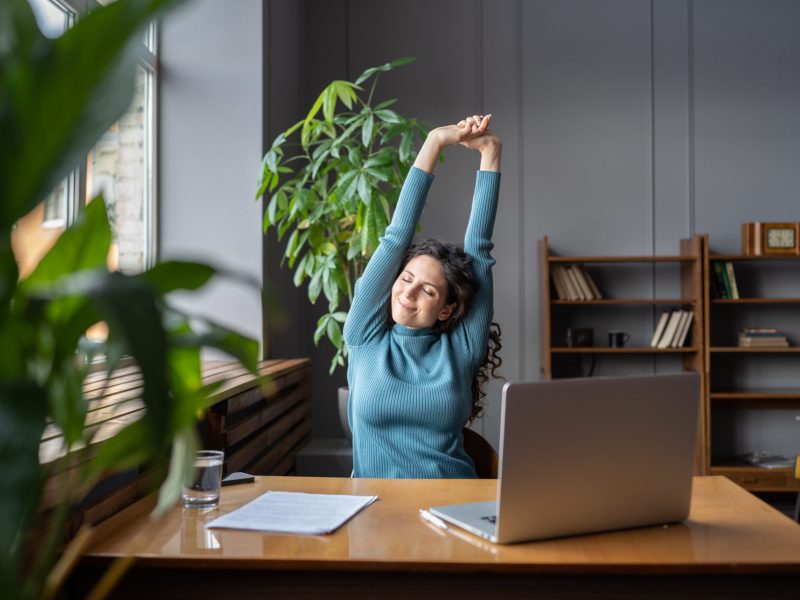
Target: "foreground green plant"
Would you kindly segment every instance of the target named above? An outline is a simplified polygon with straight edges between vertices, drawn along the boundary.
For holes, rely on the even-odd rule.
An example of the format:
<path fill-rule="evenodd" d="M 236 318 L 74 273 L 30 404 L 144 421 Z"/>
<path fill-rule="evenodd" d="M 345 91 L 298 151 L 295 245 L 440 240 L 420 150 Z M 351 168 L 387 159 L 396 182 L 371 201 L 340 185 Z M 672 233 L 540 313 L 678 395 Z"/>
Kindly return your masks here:
<path fill-rule="evenodd" d="M 288 234 L 283 258 L 294 271 L 293 283 L 299 287 L 308 279 L 308 297 L 314 304 L 322 293 L 328 302 L 328 312 L 319 319 L 314 336 L 315 345 L 324 336 L 336 347 L 330 371 L 345 364 L 346 351 L 342 337 L 342 327 L 347 315 L 345 308 L 352 301 L 354 285 L 378 245 L 379 238 L 389 223 L 404 180 L 414 160 L 413 149 L 416 136 L 427 137 L 427 129 L 415 119 L 405 118 L 391 108 L 396 98 L 373 105 L 373 97 L 380 75 L 416 60 L 404 58 L 365 70 L 354 82 L 338 80 L 332 82 L 322 91 L 305 118 L 277 136 L 264 157 L 256 198 L 269 193 L 264 219 L 264 231 L 276 230 L 279 240 Z M 371 80 L 368 92 L 361 86 Z"/>
<path fill-rule="evenodd" d="M 196 443 L 195 427 L 213 389 L 202 384 L 200 348 L 208 344 L 228 352 L 254 373 L 257 367 L 258 344 L 254 341 L 208 322 L 200 333 L 192 330 L 187 316 L 169 308 L 166 297 L 171 291 L 200 289 L 215 273 L 213 268 L 198 263 L 166 262 L 133 276 L 109 272 L 105 266 L 112 235 L 102 197 L 90 202 L 74 225 L 64 232 L 31 275 L 21 282 L 10 243 L 13 225 L 34 208 L 86 155 L 103 133 L 123 114 L 131 102 L 140 32 L 151 21 L 179 0 L 120 0 L 91 12 L 60 38 L 50 40 L 41 35 L 26 0 L 4 0 L 0 7 L 0 348 L 0 473 L 0 587 L 5 598 L 37 598 L 54 590 L 43 586 L 64 542 L 68 512 L 104 475 L 134 466 L 147 465 L 160 492 L 157 513 L 173 505 L 191 469 L 191 455 Z M 89 370 L 77 351 L 87 329 L 101 320 L 108 324 L 109 336 L 103 350 L 108 371 L 115 369 L 123 355 L 133 357 L 143 377 L 144 417 L 101 443 L 93 429 L 84 427 L 88 404 L 81 385 Z M 76 483 L 67 486 L 45 525 L 40 511 L 45 481 L 63 464 L 39 465 L 39 447 L 45 427 L 57 427 L 64 435 L 64 456 L 82 465 Z M 32 549 L 35 532 L 45 532 L 44 541 Z"/>

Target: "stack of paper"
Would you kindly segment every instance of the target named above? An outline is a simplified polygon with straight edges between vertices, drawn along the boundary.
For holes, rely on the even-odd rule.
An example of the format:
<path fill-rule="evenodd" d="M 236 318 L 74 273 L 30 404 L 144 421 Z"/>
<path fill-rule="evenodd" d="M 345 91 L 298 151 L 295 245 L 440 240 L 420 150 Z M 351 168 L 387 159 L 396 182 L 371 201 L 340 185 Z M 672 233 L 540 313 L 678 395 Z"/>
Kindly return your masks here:
<path fill-rule="evenodd" d="M 210 528 L 227 528 L 282 533 L 317 535 L 327 534 L 337 529 L 361 510 L 378 499 L 378 496 L 361 496 L 280 492 L 270 491 L 232 512 L 217 518 L 206 526 Z"/>

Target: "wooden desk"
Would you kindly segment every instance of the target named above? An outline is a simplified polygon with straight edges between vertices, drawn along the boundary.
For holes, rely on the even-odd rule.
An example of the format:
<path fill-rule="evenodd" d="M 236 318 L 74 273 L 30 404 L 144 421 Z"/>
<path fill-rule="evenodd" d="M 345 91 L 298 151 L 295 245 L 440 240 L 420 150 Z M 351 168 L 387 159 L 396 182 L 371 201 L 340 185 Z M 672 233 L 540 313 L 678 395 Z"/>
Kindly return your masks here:
<path fill-rule="evenodd" d="M 444 598 L 528 598 L 539 592 L 543 597 L 576 598 L 606 596 L 633 598 L 797 597 L 800 586 L 800 526 L 723 477 L 696 477 L 690 519 L 680 524 L 505 546 L 494 545 L 452 528 L 444 532 L 420 520 L 417 509 L 431 505 L 493 499 L 497 485 L 494 480 L 372 480 L 321 478 L 261 477 L 253 484 L 223 488 L 220 508 L 206 513 L 175 508 L 158 524 L 149 523 L 144 501 L 107 521 L 73 580 L 77 590 L 82 590 L 113 557 L 134 554 L 139 558 L 117 590 L 115 598 L 187 598 L 191 588 L 203 597 L 336 598 L 410 598 L 411 594 Z M 302 491 L 325 493 L 376 494 L 381 498 L 333 534 L 326 536 L 296 536 L 204 528 L 207 522 L 270 490 Z"/>

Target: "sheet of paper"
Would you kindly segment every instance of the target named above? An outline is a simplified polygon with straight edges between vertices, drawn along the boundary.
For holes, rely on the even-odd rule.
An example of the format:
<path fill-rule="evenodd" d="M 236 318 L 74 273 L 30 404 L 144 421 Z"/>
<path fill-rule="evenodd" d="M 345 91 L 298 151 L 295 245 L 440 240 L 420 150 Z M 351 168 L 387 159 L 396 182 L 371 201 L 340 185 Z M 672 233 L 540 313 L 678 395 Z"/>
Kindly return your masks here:
<path fill-rule="evenodd" d="M 361 510 L 378 499 L 378 496 L 360 496 L 269 491 L 238 509 L 216 519 L 207 525 L 208 528 L 223 528 L 242 529 L 268 532 L 319 535 L 333 532 Z"/>

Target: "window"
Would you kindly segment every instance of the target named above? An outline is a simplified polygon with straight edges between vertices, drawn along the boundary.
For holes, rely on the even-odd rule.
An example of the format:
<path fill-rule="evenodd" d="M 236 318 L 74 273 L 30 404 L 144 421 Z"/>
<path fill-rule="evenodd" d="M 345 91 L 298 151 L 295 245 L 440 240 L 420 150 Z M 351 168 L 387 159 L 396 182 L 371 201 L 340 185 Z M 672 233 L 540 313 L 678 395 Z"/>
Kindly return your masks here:
<path fill-rule="evenodd" d="M 137 68 L 135 94 L 130 108 L 101 138 L 88 155 L 84 165 L 76 165 L 76 171 L 66 179 L 35 209 L 18 222 L 14 230 L 12 242 L 21 277 L 30 274 L 61 233 L 74 219 L 83 206 L 101 192 L 104 196 L 113 234 L 113 240 L 108 262 L 109 268 L 128 273 L 140 272 L 155 263 L 155 158 L 154 154 L 156 65 L 155 45 L 156 37 L 155 25 L 151 24 L 141 37 L 146 50 Z M 62 34 L 86 10 L 99 5 L 93 0 L 28 0 L 43 34 L 54 39 Z"/>

